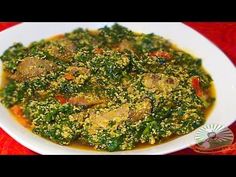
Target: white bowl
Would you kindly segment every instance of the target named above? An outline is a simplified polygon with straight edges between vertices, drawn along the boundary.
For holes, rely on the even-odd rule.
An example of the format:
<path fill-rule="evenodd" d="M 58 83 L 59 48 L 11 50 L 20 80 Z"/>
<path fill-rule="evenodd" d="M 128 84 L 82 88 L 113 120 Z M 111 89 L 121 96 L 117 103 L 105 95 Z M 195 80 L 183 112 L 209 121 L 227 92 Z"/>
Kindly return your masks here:
<path fill-rule="evenodd" d="M 235 68 L 226 55 L 222 52 L 214 45 L 205 38 L 195 31 L 181 23 L 119 23 L 136 32 L 153 33 L 160 35 L 168 39 L 172 42 L 176 44 L 181 48 L 202 59 L 203 65 L 211 75 L 214 81 L 216 89 L 216 96 L 217 100 L 214 109 L 207 120 L 206 124 L 219 124 L 224 126 L 228 126 L 236 120 L 236 72 Z M 23 145 L 36 152 L 42 154 L 165 154 L 180 150 L 189 146 L 195 144 L 194 136 L 196 131 L 163 144 L 154 146 L 148 148 L 126 151 L 108 153 L 110 152 L 90 151 L 81 149 L 77 149 L 58 145 L 32 133 L 17 122 L 10 114 L 7 109 L 0 105 L 0 126 L 11 136 L 17 141 Z M 22 23 L 6 30 L 0 33 L 0 55 L 10 46 L 15 42 L 21 42 L 26 45 L 32 42 L 58 34 L 69 32 L 79 27 L 96 29 L 106 25 L 110 26 L 114 23 Z M 0 70 L 2 71 L 2 65 L 0 62 Z"/>

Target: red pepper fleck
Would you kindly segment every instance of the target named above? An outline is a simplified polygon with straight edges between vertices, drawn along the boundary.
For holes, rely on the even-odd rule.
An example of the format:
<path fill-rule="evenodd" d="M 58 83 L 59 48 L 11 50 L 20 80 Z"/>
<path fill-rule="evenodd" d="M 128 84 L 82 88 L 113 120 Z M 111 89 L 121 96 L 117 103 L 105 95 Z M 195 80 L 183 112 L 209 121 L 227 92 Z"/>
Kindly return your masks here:
<path fill-rule="evenodd" d="M 192 86 L 196 92 L 197 96 L 200 97 L 203 95 L 203 92 L 200 86 L 200 79 L 197 77 L 193 77 L 192 80 Z"/>
<path fill-rule="evenodd" d="M 69 101 L 62 95 L 56 95 L 55 98 L 62 104 L 64 104 Z"/>
<path fill-rule="evenodd" d="M 167 53 L 169 52 L 163 51 L 154 51 L 150 53 L 150 56 L 155 57 L 159 57 L 167 59 L 171 59 L 172 58 L 171 54 Z"/>
<path fill-rule="evenodd" d="M 69 80 L 73 80 L 75 78 L 71 73 L 67 73 L 64 75 L 65 79 Z"/>
<path fill-rule="evenodd" d="M 103 52 L 104 52 L 102 48 L 95 48 L 95 53 L 98 54 L 103 54 Z"/>

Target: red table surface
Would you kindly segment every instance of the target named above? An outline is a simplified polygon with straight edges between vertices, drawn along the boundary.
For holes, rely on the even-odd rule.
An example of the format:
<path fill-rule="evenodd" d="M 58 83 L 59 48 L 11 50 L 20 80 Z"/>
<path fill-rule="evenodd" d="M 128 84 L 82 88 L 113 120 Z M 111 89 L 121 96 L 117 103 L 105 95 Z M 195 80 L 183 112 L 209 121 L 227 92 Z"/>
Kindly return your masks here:
<path fill-rule="evenodd" d="M 185 24 L 191 27 L 199 32 L 210 40 L 215 44 L 230 58 L 232 62 L 236 65 L 236 22 L 186 22 Z M 38 154 L 34 152 L 23 146 L 17 142 L 1 129 L 0 130 L 0 154 L 5 155 L 35 155 Z M 197 153 L 190 148 L 185 149 L 171 154 L 188 155 L 198 155 L 201 153 Z M 235 143 L 226 150 L 222 152 L 216 153 L 219 154 L 227 154 L 236 155 L 236 143 Z M 15 22 L 3 22 L 5 23 L 0 23 L 0 31 L 15 25 L 18 24 Z M 234 133 L 236 133 L 236 122 L 229 127 Z M 3 42 L 5 41 L 0 41 Z"/>

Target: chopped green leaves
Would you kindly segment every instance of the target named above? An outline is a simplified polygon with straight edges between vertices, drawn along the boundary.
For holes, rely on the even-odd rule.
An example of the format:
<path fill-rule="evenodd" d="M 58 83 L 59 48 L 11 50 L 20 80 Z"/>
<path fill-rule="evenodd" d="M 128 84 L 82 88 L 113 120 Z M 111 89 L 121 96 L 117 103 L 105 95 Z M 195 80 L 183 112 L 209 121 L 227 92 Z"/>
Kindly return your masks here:
<path fill-rule="evenodd" d="M 87 144 L 101 150 L 114 151 L 133 149 L 139 143 L 146 143 L 153 144 L 162 142 L 171 138 L 189 133 L 204 123 L 208 109 L 214 104 L 215 98 L 211 91 L 212 79 L 208 73 L 203 69 L 201 59 L 195 58 L 189 54 L 176 48 L 167 40 L 154 34 L 139 34 L 117 24 L 110 27 L 106 26 L 96 31 L 79 28 L 69 33 L 47 40 L 36 41 L 25 47 L 20 43 L 16 43 L 4 52 L 0 58 L 3 63 L 3 68 L 6 73 L 7 84 L 2 88 L 0 94 L 2 103 L 8 108 L 15 105 L 20 105 L 26 117 L 32 124 L 33 132 L 52 141 L 62 145 L 69 145 L 75 142 Z M 42 60 L 50 62 L 55 69 L 50 69 L 45 72 L 40 64 Z M 31 60 L 22 67 L 20 63 L 29 56 Z M 23 73 L 26 79 L 16 79 L 17 74 Z M 37 74 L 32 77 L 28 77 L 36 70 Z M 36 57 L 39 65 L 34 64 Z M 193 85 L 193 77 L 197 81 Z"/>

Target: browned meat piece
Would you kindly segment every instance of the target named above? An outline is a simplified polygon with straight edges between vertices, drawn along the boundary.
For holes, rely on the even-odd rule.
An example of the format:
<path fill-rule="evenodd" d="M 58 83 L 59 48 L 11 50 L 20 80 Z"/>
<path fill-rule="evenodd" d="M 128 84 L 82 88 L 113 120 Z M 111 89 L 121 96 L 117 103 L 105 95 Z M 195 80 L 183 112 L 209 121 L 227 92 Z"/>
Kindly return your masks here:
<path fill-rule="evenodd" d="M 89 94 L 80 94 L 80 95 L 73 97 L 69 98 L 68 102 L 74 105 L 92 106 L 104 103 L 106 102 L 105 99 L 102 99 L 96 96 L 97 95 Z"/>
<path fill-rule="evenodd" d="M 144 101 L 142 101 L 136 104 L 134 108 L 134 109 L 131 110 L 129 114 L 129 118 L 133 121 L 137 121 L 143 119 L 148 115 L 151 113 L 152 106 L 150 100 L 148 99 L 144 99 Z"/>
<path fill-rule="evenodd" d="M 115 122 L 115 126 L 117 126 L 123 121 L 127 120 L 129 115 L 129 105 L 127 104 L 123 104 L 123 105 L 116 109 L 106 112 L 104 112 L 100 114 L 90 114 L 90 116 L 87 120 L 91 123 L 91 127 L 88 129 L 89 133 L 93 134 L 97 132 L 95 131 L 98 130 L 100 128 L 106 128 L 109 124 L 110 121 L 114 121 Z"/>
<path fill-rule="evenodd" d="M 10 77 L 13 79 L 19 81 L 24 81 L 35 77 L 44 75 L 48 72 L 54 69 L 56 65 L 52 62 L 47 60 L 40 59 L 35 57 L 27 57 L 23 59 L 22 62 L 20 62 L 15 73 Z"/>
<path fill-rule="evenodd" d="M 128 118 L 129 109 L 129 105 L 127 104 L 125 104 L 116 109 L 112 110 L 108 112 L 106 112 L 100 115 L 101 118 L 103 119 L 110 120 L 119 118 L 123 120 L 124 120 Z"/>
<path fill-rule="evenodd" d="M 60 49 L 60 47 L 56 46 L 52 45 L 54 46 L 51 46 L 47 47 L 47 52 L 48 50 L 49 54 L 59 59 L 59 60 L 66 61 L 70 61 L 70 59 L 74 56 L 73 52 L 65 48 Z"/>
<path fill-rule="evenodd" d="M 159 75 L 158 74 L 146 73 L 148 74 L 144 74 L 143 80 L 143 84 L 146 88 L 156 90 L 157 84 L 160 79 L 161 79 Z"/>
<path fill-rule="evenodd" d="M 76 47 L 73 42 L 68 39 L 64 38 L 62 38 L 56 41 L 60 44 L 60 45 L 73 52 L 75 52 L 76 48 Z"/>
<path fill-rule="evenodd" d="M 59 59 L 59 60 L 66 61 L 66 62 L 71 60 L 74 56 L 75 55 L 75 51 L 76 47 L 75 46 L 70 40 L 64 38 L 60 38 L 52 41 L 56 41 L 56 43 L 55 44 L 51 44 L 46 47 L 45 47 L 44 51 L 45 50 L 51 55 Z"/>
<path fill-rule="evenodd" d="M 48 41 L 54 41 L 58 43 L 62 46 L 68 48 L 70 50 L 75 51 L 76 49 L 76 48 L 73 42 L 65 37 L 64 35 L 59 35 L 55 36 L 51 38 L 48 39 Z"/>
<path fill-rule="evenodd" d="M 175 77 L 169 76 L 162 74 L 145 73 L 143 77 L 143 85 L 149 90 L 155 92 L 157 91 L 162 92 L 166 92 L 166 93 L 171 91 L 172 90 L 178 85 L 179 81 Z"/>

